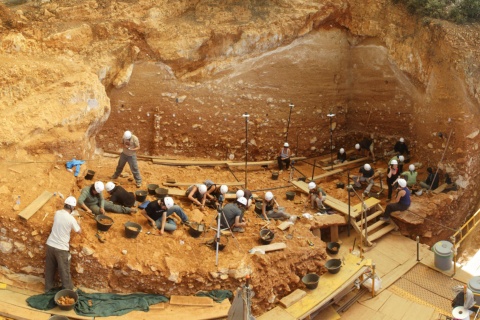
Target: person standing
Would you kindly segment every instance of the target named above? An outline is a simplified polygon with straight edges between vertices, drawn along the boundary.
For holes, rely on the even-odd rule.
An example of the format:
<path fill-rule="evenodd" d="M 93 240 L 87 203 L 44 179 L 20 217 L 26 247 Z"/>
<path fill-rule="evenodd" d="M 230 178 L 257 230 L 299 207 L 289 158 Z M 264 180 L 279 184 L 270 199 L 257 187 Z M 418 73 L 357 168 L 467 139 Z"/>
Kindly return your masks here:
<path fill-rule="evenodd" d="M 117 204 L 126 207 L 133 207 L 135 204 L 135 200 L 136 202 L 135 196 L 133 192 L 129 192 L 126 190 L 121 186 L 117 186 L 112 182 L 107 182 L 105 186 L 105 189 L 110 196 L 109 200 L 115 204 Z"/>
<path fill-rule="evenodd" d="M 393 190 L 393 186 L 396 181 L 399 177 L 400 171 L 398 167 L 398 161 L 394 159 L 392 159 L 389 166 L 387 176 L 388 194 L 387 199 L 386 201 L 390 203 Z"/>
<path fill-rule="evenodd" d="M 279 156 L 277 158 L 278 166 L 280 173 L 283 172 L 283 165 L 285 162 L 285 166 L 286 170 L 288 170 L 290 165 L 290 151 L 288 142 L 285 142 L 283 148 L 281 148 Z"/>
<path fill-rule="evenodd" d="M 323 201 L 325 201 L 327 197 L 326 192 L 320 187 L 317 188 L 316 184 L 313 181 L 308 184 L 309 194 L 307 198 L 305 206 L 307 206 L 310 202 L 312 210 L 313 209 L 315 209 L 315 205 L 316 203 L 318 209 L 326 209 L 323 205 Z"/>
<path fill-rule="evenodd" d="M 385 221 L 389 221 L 391 213 L 397 211 L 404 211 L 408 209 L 411 203 L 411 193 L 407 186 L 407 181 L 404 179 L 398 179 L 398 183 L 399 187 L 397 189 L 397 195 L 394 203 L 389 203 L 386 207 L 384 215 L 379 219 Z"/>
<path fill-rule="evenodd" d="M 70 196 L 65 199 L 63 209 L 56 211 L 51 232 L 47 240 L 46 245 L 45 283 L 45 292 L 49 292 L 54 286 L 55 274 L 58 270 L 62 284 L 62 289 L 73 289 L 73 285 L 70 272 L 70 266 L 71 256 L 69 252 L 69 245 L 71 232 L 72 230 L 77 233 L 81 233 L 81 229 L 75 218 L 71 215 L 75 208 L 77 203 L 75 197 Z"/>
<path fill-rule="evenodd" d="M 235 203 L 229 203 L 223 207 L 221 214 L 220 225 L 221 229 L 229 229 L 233 232 L 237 232 L 241 233 L 245 232 L 245 227 L 247 226 L 247 222 L 244 220 L 243 216 L 246 209 L 247 199 L 244 197 L 239 197 Z"/>
<path fill-rule="evenodd" d="M 173 198 L 169 197 L 165 197 L 163 200 L 159 199 L 157 201 L 153 201 L 148 204 L 145 209 L 140 211 L 143 216 L 149 221 L 152 226 L 159 230 L 160 234 L 164 235 L 164 231 L 173 231 L 177 229 L 177 226 L 175 222 L 170 216 L 175 213 L 182 221 L 183 224 L 188 224 L 189 220 L 187 216 L 183 210 L 180 206 L 174 204 Z"/>
<path fill-rule="evenodd" d="M 120 155 L 119 159 L 115 173 L 111 177 L 111 179 L 117 179 L 122 172 L 126 163 L 128 162 L 131 171 L 133 175 L 136 182 L 136 187 L 140 188 L 142 183 L 142 179 L 139 170 L 138 166 L 136 153 L 140 148 L 140 144 L 138 138 L 129 131 L 125 131 L 122 140 L 123 150 Z"/>

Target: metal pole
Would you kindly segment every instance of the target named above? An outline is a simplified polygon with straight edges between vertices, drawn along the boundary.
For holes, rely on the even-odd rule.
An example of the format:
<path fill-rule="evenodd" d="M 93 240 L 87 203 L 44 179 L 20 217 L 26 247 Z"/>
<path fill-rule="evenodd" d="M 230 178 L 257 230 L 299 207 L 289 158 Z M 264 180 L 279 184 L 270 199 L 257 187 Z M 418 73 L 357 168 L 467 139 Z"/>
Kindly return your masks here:
<path fill-rule="evenodd" d="M 418 262 L 420 261 L 419 256 L 419 236 L 416 237 L 417 254 L 417 262 Z"/>
<path fill-rule="evenodd" d="M 330 113 L 326 116 L 330 118 L 330 147 L 331 165 L 331 170 L 333 170 L 333 132 L 332 121 L 335 114 L 331 113 Z"/>
<path fill-rule="evenodd" d="M 285 142 L 288 142 L 288 135 L 290 123 L 291 115 L 292 110 L 294 106 L 291 102 L 289 105 L 290 109 L 287 125 L 287 129 L 286 133 Z"/>
<path fill-rule="evenodd" d="M 315 180 L 314 179 L 314 173 L 316 165 L 316 160 L 314 160 L 314 162 L 312 170 L 312 176 L 311 181 Z"/>
<path fill-rule="evenodd" d="M 245 132 L 246 136 L 245 143 L 245 189 L 247 189 L 247 170 L 248 152 L 248 122 L 249 114 L 245 112 L 242 116 L 245 118 Z"/>
<path fill-rule="evenodd" d="M 217 213 L 218 211 L 217 226 L 216 245 L 216 261 L 215 265 L 218 266 L 219 255 L 219 251 L 220 235 L 221 234 L 220 229 L 221 221 L 221 217 L 223 210 L 222 208 L 223 198 L 221 203 L 220 201 L 218 206 Z"/>
<path fill-rule="evenodd" d="M 350 170 L 348 170 L 347 175 L 347 182 L 348 200 L 348 217 L 347 228 L 347 232 L 348 238 L 350 235 L 350 229 L 351 215 L 350 208 L 351 202 L 350 185 Z"/>

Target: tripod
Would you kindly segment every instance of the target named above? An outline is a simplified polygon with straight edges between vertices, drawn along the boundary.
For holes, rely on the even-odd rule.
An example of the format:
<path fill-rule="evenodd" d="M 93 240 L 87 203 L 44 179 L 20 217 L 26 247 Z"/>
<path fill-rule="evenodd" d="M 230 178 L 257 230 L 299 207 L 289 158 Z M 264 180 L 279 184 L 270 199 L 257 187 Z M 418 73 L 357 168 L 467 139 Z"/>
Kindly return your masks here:
<path fill-rule="evenodd" d="M 216 245 L 216 261 L 215 265 L 218 266 L 219 252 L 220 237 L 221 231 L 221 217 L 223 214 L 223 203 L 224 199 L 223 195 L 221 195 L 218 200 L 218 204 L 217 211 L 218 212 L 217 216 L 217 228 L 216 241 L 215 239 Z"/>
<path fill-rule="evenodd" d="M 294 166 L 295 162 L 293 159 L 290 164 L 289 182 L 293 180 L 294 173 L 295 169 Z"/>

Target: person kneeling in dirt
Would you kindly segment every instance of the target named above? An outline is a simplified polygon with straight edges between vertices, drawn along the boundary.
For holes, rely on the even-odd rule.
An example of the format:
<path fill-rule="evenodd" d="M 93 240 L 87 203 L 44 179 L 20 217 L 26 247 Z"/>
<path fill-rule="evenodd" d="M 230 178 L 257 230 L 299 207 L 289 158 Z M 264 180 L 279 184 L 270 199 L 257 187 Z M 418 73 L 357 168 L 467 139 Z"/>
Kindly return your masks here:
<path fill-rule="evenodd" d="M 206 198 L 205 205 L 216 210 L 218 205 L 219 199 L 223 199 L 222 202 L 224 199 L 225 195 L 228 191 L 228 186 L 224 185 L 218 186 L 214 184 L 211 180 L 207 180 L 203 183 L 207 186 Z M 209 182 L 213 183 L 211 184 L 209 188 Z"/>
<path fill-rule="evenodd" d="M 237 190 L 236 194 L 236 198 L 245 197 L 247 200 L 246 210 L 249 210 L 250 205 L 251 206 L 253 199 L 253 195 L 251 191 L 247 189 L 242 189 L 244 190 Z"/>
<path fill-rule="evenodd" d="M 416 189 L 417 177 L 418 173 L 415 169 L 415 165 L 411 164 L 409 166 L 409 171 L 402 172 L 401 174 L 402 178 L 403 176 L 407 182 L 408 187 L 411 188 Z"/>
<path fill-rule="evenodd" d="M 337 159 L 335 160 L 334 161 L 335 164 L 339 164 L 345 162 L 347 159 L 347 155 L 344 148 L 340 148 L 338 152 L 337 153 Z"/>
<path fill-rule="evenodd" d="M 204 210 L 205 206 L 206 198 L 207 186 L 204 184 L 200 184 L 198 185 L 193 185 L 189 187 L 186 191 L 186 195 L 188 199 L 192 201 L 192 203 L 198 205 L 202 211 Z"/>
<path fill-rule="evenodd" d="M 173 198 L 169 197 L 164 197 L 163 202 L 160 198 L 159 200 L 150 202 L 146 207 L 146 208 L 140 211 L 143 216 L 148 220 L 151 225 L 160 231 L 160 234 L 164 234 L 164 231 L 173 231 L 177 229 L 177 226 L 174 220 L 170 216 L 175 213 L 182 221 L 182 223 L 187 224 L 189 223 L 189 219 L 180 206 L 174 204 Z"/>
<path fill-rule="evenodd" d="M 427 169 L 428 175 L 426 180 L 425 181 L 425 182 L 422 181 L 419 183 L 422 188 L 429 190 L 434 190 L 438 188 L 439 182 L 439 176 L 438 174 L 433 172 L 433 168 L 432 167 L 428 167 Z"/>
<path fill-rule="evenodd" d="M 263 200 L 262 211 L 263 219 L 269 221 L 269 219 L 277 219 L 282 220 L 290 218 L 290 214 L 286 213 L 282 210 L 280 208 L 274 197 L 273 193 L 269 191 L 265 193 L 265 196 Z M 274 210 L 274 209 L 276 205 L 277 210 Z"/>
<path fill-rule="evenodd" d="M 305 204 L 305 207 L 307 207 L 309 202 L 311 204 L 311 208 L 315 210 L 315 205 L 316 203 L 318 209 L 326 209 L 323 205 L 323 201 L 325 201 L 327 196 L 325 191 L 320 187 L 316 188 L 316 184 L 313 181 L 308 184 L 309 192 L 309 194 Z"/>
<path fill-rule="evenodd" d="M 354 176 L 352 177 L 354 184 L 355 188 L 361 188 L 361 182 L 367 182 L 368 184 L 365 190 L 364 189 L 364 194 L 367 195 L 371 192 L 370 191 L 374 184 L 374 171 L 372 167 L 368 163 L 361 167 L 360 166 L 359 173 L 363 174 L 360 176 Z"/>
<path fill-rule="evenodd" d="M 247 199 L 244 197 L 239 197 L 235 203 L 229 203 L 223 207 L 221 214 L 220 225 L 220 229 L 229 229 L 234 232 L 238 232 L 242 233 L 245 232 L 244 226 L 245 228 L 247 224 L 244 218 L 244 213 L 246 209 Z"/>
<path fill-rule="evenodd" d="M 105 214 L 105 212 L 122 213 L 131 214 L 129 213 L 134 213 L 138 210 L 135 208 L 130 208 L 115 204 L 110 201 L 106 201 L 103 197 L 103 191 L 105 187 L 102 181 L 96 181 L 93 185 L 87 186 L 83 188 L 77 202 L 80 207 L 88 213 L 96 215 L 101 214 Z"/>
<path fill-rule="evenodd" d="M 116 204 L 127 207 L 133 207 L 135 204 L 135 196 L 133 192 L 129 192 L 126 190 L 121 186 L 117 186 L 112 182 L 107 182 L 105 186 L 105 188 L 107 192 L 110 196 L 109 200 L 115 204 Z"/>
<path fill-rule="evenodd" d="M 397 195 L 394 203 L 389 203 L 386 207 L 384 214 L 380 219 L 386 221 L 390 220 L 390 216 L 392 212 L 399 211 L 404 211 L 408 209 L 411 203 L 411 193 L 407 186 L 407 181 L 404 179 L 398 179 L 398 183 L 399 187 L 397 189 Z"/>

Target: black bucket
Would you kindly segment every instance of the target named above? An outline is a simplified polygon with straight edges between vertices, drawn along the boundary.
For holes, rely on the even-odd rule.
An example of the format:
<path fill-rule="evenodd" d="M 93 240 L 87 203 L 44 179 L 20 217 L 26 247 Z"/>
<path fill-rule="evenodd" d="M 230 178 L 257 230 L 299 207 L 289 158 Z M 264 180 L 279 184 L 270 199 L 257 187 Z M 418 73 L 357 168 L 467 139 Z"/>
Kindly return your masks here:
<path fill-rule="evenodd" d="M 294 200 L 295 194 L 295 192 L 289 191 L 290 192 L 286 192 L 286 199 L 289 200 Z"/>
<path fill-rule="evenodd" d="M 155 190 L 160 187 L 159 186 L 158 184 L 148 184 L 147 188 L 148 190 L 148 194 L 153 195 L 155 195 Z"/>
<path fill-rule="evenodd" d="M 262 213 L 263 202 L 256 202 L 255 205 L 255 213 L 257 213 L 259 215 L 263 214 Z"/>
<path fill-rule="evenodd" d="M 147 191 L 143 190 L 138 190 L 135 192 L 136 198 L 136 200 L 141 203 L 145 201 L 147 196 Z"/>
<path fill-rule="evenodd" d="M 97 229 L 101 231 L 108 231 L 111 226 L 112 226 L 114 222 L 113 219 L 105 215 L 100 214 L 95 217 L 95 219 L 97 222 Z"/>
<path fill-rule="evenodd" d="M 346 185 L 342 182 L 338 182 L 336 185 L 337 188 L 343 189 L 345 186 Z"/>
<path fill-rule="evenodd" d="M 205 226 L 204 224 L 200 224 L 196 222 L 192 222 L 189 226 L 189 233 L 192 237 L 197 238 L 203 233 L 205 232 Z"/>
<path fill-rule="evenodd" d="M 157 198 L 161 199 L 165 198 L 168 194 L 168 189 L 162 188 L 157 188 L 156 190 L 155 188 L 155 193 Z"/>
<path fill-rule="evenodd" d="M 125 228 L 125 236 L 128 238 L 136 238 L 142 229 L 142 228 L 139 224 L 132 222 L 127 222 L 124 224 Z"/>
<path fill-rule="evenodd" d="M 278 172 L 272 172 L 272 176 L 271 179 L 274 180 L 278 180 L 279 174 Z"/>
<path fill-rule="evenodd" d="M 317 288 L 320 276 L 316 274 L 306 274 L 302 279 L 302 281 L 308 289 L 313 289 Z"/>
<path fill-rule="evenodd" d="M 61 310 L 63 310 L 67 311 L 72 310 L 75 306 L 78 300 L 78 295 L 75 291 L 68 289 L 64 289 L 59 291 L 55 294 L 54 299 L 55 302 Z M 66 297 L 70 298 L 74 300 L 74 303 L 68 304 L 63 304 L 59 302 L 62 297 Z"/>
<path fill-rule="evenodd" d="M 260 241 L 264 244 L 270 244 L 274 238 L 275 234 L 271 230 L 267 229 L 262 229 L 260 232 Z"/>
<path fill-rule="evenodd" d="M 329 273 L 334 274 L 338 273 L 340 270 L 342 264 L 342 260 L 338 259 L 330 259 L 325 263 L 325 267 L 326 267 Z"/>
<path fill-rule="evenodd" d="M 95 174 L 95 171 L 91 170 L 88 170 L 86 176 L 85 175 L 85 180 L 92 180 Z"/>
<path fill-rule="evenodd" d="M 332 255 L 334 255 L 338 253 L 340 248 L 340 244 L 336 242 L 328 242 L 326 248 L 328 253 Z"/>

